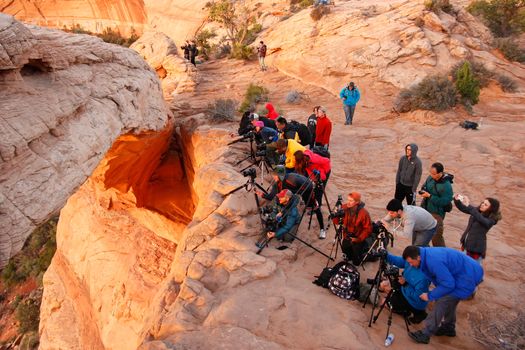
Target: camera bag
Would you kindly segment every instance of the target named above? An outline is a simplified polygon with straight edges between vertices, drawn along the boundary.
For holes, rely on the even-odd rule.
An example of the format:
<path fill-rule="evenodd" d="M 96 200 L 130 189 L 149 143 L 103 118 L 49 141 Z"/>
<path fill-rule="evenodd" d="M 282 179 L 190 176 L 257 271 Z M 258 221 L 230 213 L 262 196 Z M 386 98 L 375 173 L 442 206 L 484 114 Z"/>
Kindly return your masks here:
<path fill-rule="evenodd" d="M 342 298 L 347 300 L 351 300 L 358 299 L 360 295 L 360 275 L 357 269 L 354 265 L 349 262 L 344 262 L 339 268 L 331 277 L 328 283 L 328 287 L 332 293 Z"/>

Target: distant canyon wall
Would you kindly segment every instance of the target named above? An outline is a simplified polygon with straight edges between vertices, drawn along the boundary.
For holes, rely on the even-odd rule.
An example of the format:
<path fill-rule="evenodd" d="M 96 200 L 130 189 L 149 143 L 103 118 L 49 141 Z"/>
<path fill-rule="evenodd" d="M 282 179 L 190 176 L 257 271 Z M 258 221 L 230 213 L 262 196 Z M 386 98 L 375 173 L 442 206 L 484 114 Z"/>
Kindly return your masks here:
<path fill-rule="evenodd" d="M 0 265 L 5 264 L 9 258 L 21 249 L 25 240 L 32 230 L 59 210 L 71 194 L 88 178 L 119 135 L 163 130 L 167 127 L 169 118 L 157 75 L 135 51 L 106 43 L 99 39 L 84 35 L 72 35 L 60 31 L 35 27 L 28 27 L 4 14 L 0 14 L 0 143 Z"/>

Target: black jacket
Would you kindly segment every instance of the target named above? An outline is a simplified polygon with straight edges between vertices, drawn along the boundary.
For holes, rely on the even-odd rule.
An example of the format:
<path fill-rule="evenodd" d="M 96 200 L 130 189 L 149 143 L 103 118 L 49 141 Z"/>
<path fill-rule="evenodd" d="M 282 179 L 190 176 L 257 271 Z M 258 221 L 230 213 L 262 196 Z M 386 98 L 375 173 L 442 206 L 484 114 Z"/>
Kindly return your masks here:
<path fill-rule="evenodd" d="M 312 195 L 312 191 L 314 187 L 312 181 L 302 175 L 295 173 L 289 173 L 285 175 L 285 176 L 283 181 L 279 181 L 273 184 L 271 190 L 268 194 L 264 194 L 263 197 L 268 200 L 272 200 L 278 192 L 284 189 L 288 189 L 294 194 L 298 194 L 302 197 L 305 204 L 311 201 Z"/>
<path fill-rule="evenodd" d="M 454 204 L 460 211 L 470 215 L 468 224 L 460 240 L 461 243 L 465 250 L 476 253 L 481 254 L 483 258 L 485 258 L 487 243 L 487 238 L 486 236 L 491 227 L 498 222 L 492 218 L 484 216 L 479 210 L 479 209 L 470 205 L 468 207 L 458 200 L 454 200 Z"/>

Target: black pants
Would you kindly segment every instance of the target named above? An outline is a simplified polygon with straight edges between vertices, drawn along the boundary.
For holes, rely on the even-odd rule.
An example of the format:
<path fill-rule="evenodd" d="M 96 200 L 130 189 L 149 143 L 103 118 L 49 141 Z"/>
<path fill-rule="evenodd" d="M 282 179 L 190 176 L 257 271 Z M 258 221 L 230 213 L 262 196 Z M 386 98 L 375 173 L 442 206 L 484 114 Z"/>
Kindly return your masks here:
<path fill-rule="evenodd" d="M 400 183 L 397 183 L 396 186 L 395 195 L 395 199 L 397 199 L 402 202 L 406 197 L 407 204 L 409 205 L 413 205 L 415 200 L 414 195 L 414 194 L 411 187 L 410 186 L 406 186 Z"/>
<path fill-rule="evenodd" d="M 342 247 L 341 247 L 343 252 L 346 256 L 347 260 L 351 260 L 355 266 L 359 266 L 366 249 L 366 242 L 356 243 L 352 243 L 350 239 L 343 239 L 342 243 Z"/>
<path fill-rule="evenodd" d="M 397 290 L 392 293 L 390 300 L 390 303 L 392 307 L 393 312 L 402 315 L 410 316 L 412 313 L 415 317 L 420 315 L 425 314 L 425 310 L 419 310 L 414 308 L 406 299 L 401 290 Z"/>
<path fill-rule="evenodd" d="M 194 55 L 190 55 L 190 61 L 196 68 L 196 64 L 195 60 L 196 56 Z"/>

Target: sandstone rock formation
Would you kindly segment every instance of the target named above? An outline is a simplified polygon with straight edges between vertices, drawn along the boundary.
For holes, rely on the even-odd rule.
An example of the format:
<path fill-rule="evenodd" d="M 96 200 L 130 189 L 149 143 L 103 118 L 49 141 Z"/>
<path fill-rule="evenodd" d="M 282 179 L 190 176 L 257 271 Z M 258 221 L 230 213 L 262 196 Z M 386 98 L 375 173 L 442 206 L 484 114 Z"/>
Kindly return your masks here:
<path fill-rule="evenodd" d="M 9 257 L 20 250 L 28 234 L 37 226 L 59 210 L 77 187 L 87 179 L 117 137 L 123 133 L 136 133 L 147 130 L 158 131 L 166 127 L 168 116 L 156 75 L 134 51 L 105 43 L 101 40 L 87 35 L 72 35 L 59 31 L 25 26 L 8 16 L 0 13 L 0 122 L 1 126 L 0 137 L 0 264 L 5 263 Z"/>
<path fill-rule="evenodd" d="M 177 47 L 173 41 L 169 37 L 162 33 L 154 32 L 146 32 L 134 43 L 129 47 L 139 53 L 157 73 L 160 79 L 165 99 L 169 100 L 181 92 L 191 92 L 195 89 L 197 69 L 180 55 L 177 55 Z"/>

